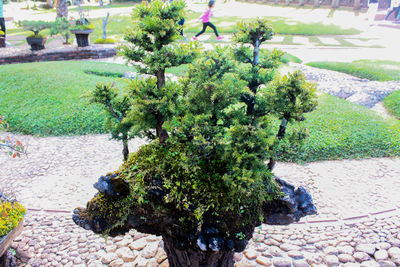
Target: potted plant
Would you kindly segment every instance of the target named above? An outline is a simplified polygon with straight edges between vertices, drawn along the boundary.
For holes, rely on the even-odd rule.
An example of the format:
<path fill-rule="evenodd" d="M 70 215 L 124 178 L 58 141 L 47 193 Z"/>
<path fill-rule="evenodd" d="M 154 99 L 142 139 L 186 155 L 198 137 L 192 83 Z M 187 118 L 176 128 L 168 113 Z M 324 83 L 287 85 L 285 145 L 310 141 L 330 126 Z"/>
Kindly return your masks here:
<path fill-rule="evenodd" d="M 19 202 L 10 199 L 2 193 L 0 191 L 0 266 L 17 266 L 12 264 L 13 259 L 10 258 L 8 251 L 14 239 L 22 232 L 23 226 L 23 217 L 26 211 L 26 210 Z"/>
<path fill-rule="evenodd" d="M 25 21 L 20 21 L 17 23 L 18 25 L 26 30 L 31 31 L 34 33 L 26 38 L 26 39 L 28 43 L 31 47 L 31 50 L 35 51 L 45 49 L 44 45 L 47 39 L 45 35 L 40 34 L 40 30 L 41 31 L 45 29 L 51 28 L 53 24 L 52 22 L 40 21 L 35 21 L 23 20 Z"/>
<path fill-rule="evenodd" d="M 4 32 L 0 30 L 0 47 L 6 47 L 5 38 L 5 34 Z"/>
<path fill-rule="evenodd" d="M 95 91 L 96 102 L 101 102 L 125 124 L 130 123 L 129 136 L 147 137 L 150 141 L 136 152 L 132 153 L 119 169 L 100 178 L 94 186 L 99 191 L 86 207 L 74 210 L 73 219 L 75 223 L 86 229 L 105 235 L 115 236 L 125 233 L 133 228 L 141 232 L 162 236 L 170 267 L 208 266 L 213 267 L 230 267 L 234 265 L 233 254 L 244 250 L 256 227 L 262 223 L 275 224 L 290 224 L 304 216 L 317 213 L 311 197 L 303 187 L 297 188 L 274 176 L 272 169 L 266 163 L 268 159 L 276 157 L 276 151 L 281 142 L 294 145 L 305 135 L 298 124 L 284 135 L 276 133 L 283 111 L 288 123 L 304 120 L 302 114 L 316 108 L 314 87 L 307 83 L 299 73 L 281 79 L 275 75 L 282 52 L 261 51 L 259 45 L 272 37 L 272 29 L 263 21 L 249 23 L 240 28 L 242 32 L 237 37 L 238 47 L 234 50 L 227 47 L 217 47 L 211 51 L 206 51 L 193 61 L 193 57 L 199 54 L 197 43 L 174 45 L 179 33 L 178 23 L 183 17 L 184 1 L 164 2 L 157 0 L 137 6 L 135 10 L 133 27 L 124 38 L 129 44 L 122 46 L 122 54 L 131 61 L 141 62 L 138 66 L 142 73 L 152 74 L 152 77 L 130 81 L 126 92 L 99 87 Z M 193 62 L 188 68 L 188 74 L 177 82 L 165 79 L 165 68 Z M 123 114 L 118 112 L 120 103 L 127 103 L 131 107 Z M 118 94 L 129 96 L 129 101 L 118 101 Z M 247 50 L 247 43 L 255 44 Z"/>
<path fill-rule="evenodd" d="M 71 27 L 70 29 L 71 33 L 75 34 L 78 47 L 82 47 L 89 46 L 89 34 L 93 32 L 94 30 L 94 25 L 90 23 L 88 19 L 86 18 L 82 9 L 80 5 L 79 6 L 79 18 L 77 19 L 71 18 L 70 23 L 71 23 Z"/>

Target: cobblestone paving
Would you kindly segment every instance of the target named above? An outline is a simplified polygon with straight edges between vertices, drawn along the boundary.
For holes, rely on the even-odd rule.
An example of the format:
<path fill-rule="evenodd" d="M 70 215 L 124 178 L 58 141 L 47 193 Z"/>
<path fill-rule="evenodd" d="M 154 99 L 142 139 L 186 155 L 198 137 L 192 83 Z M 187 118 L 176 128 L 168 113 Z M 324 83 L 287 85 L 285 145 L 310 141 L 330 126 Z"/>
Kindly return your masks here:
<path fill-rule="evenodd" d="M 253 239 L 245 251 L 234 255 L 238 266 L 399 266 L 400 262 L 400 193 L 400 158 L 382 158 L 378 159 L 350 160 L 311 163 L 304 165 L 285 163 L 278 163 L 275 171 L 276 175 L 297 185 L 302 185 L 309 189 L 320 214 L 302 220 L 299 224 L 283 227 L 275 227 L 264 225 L 256 229 Z M 12 190 L 29 210 L 24 223 L 24 231 L 13 245 L 20 260 L 20 265 L 35 266 L 168 266 L 160 237 L 151 236 L 132 231 L 124 236 L 106 240 L 76 226 L 71 219 L 71 212 L 75 207 L 85 205 L 95 192 L 92 186 L 99 176 L 116 169 L 121 163 L 121 145 L 115 141 L 111 141 L 105 134 L 92 136 L 39 138 L 30 136 L 14 136 L 24 142 L 30 154 L 19 159 L 11 159 L 4 155 L 0 155 L 0 162 L 2 169 L 0 176 L 0 187 Z M 132 152 L 145 142 L 141 140 L 134 140 L 129 144 Z"/>

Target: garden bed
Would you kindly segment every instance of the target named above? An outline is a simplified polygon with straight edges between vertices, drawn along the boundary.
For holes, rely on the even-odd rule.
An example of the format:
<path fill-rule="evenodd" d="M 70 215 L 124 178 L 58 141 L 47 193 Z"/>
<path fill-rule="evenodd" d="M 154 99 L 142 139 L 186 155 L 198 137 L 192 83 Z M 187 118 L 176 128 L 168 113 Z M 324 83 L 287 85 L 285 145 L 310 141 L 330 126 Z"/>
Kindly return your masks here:
<path fill-rule="evenodd" d="M 0 266 L 4 266 L 7 258 L 7 252 L 11 245 L 14 239 L 22 232 L 23 228 L 23 220 L 21 220 L 18 225 L 18 226 L 13 229 L 6 235 L 0 238 Z"/>
<path fill-rule="evenodd" d="M 116 55 L 116 50 L 114 45 L 93 45 L 82 48 L 70 45 L 60 48 L 55 48 L 45 49 L 38 51 L 32 51 L 28 49 L 21 49 L 16 47 L 12 47 L 2 48 L 0 51 L 0 65 L 10 64 L 17 63 L 23 63 L 45 61 L 61 61 L 65 60 L 88 59 L 92 59 L 105 58 L 112 57 Z"/>

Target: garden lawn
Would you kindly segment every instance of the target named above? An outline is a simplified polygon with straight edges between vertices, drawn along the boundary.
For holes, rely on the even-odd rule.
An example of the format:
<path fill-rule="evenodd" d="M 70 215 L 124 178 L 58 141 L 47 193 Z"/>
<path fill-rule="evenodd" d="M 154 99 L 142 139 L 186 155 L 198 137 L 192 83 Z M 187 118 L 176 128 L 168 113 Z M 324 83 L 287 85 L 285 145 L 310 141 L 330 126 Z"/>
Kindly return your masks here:
<path fill-rule="evenodd" d="M 339 159 L 400 156 L 400 122 L 395 119 L 384 119 L 379 115 L 365 107 L 350 102 L 330 95 L 322 94 L 319 98 L 317 109 L 307 115 L 304 124 L 310 131 L 310 135 L 303 147 L 294 150 L 291 154 L 281 158 L 281 160 L 292 161 L 297 160 L 306 162 L 313 161 Z"/>
<path fill-rule="evenodd" d="M 0 66 L 0 114 L 5 116 L 11 131 L 42 136 L 53 135 L 75 135 L 95 133 L 105 133 L 104 122 L 105 117 L 102 113 L 100 106 L 89 104 L 87 99 L 82 96 L 85 92 L 94 88 L 97 82 L 111 83 L 115 81 L 117 86 L 123 85 L 123 79 L 114 78 L 133 68 L 122 65 L 79 61 L 66 61 L 64 62 L 52 62 L 17 64 Z M 111 75 L 115 77 L 108 77 L 104 75 Z M 84 72 L 94 73 L 89 74 Z"/>
<path fill-rule="evenodd" d="M 97 81 L 106 83 L 115 82 L 118 88 L 122 88 L 124 81 L 119 78 L 126 71 L 134 71 L 131 67 L 108 63 L 78 61 L 66 61 L 64 62 L 51 62 L 20 64 L 0 66 L 0 114 L 7 117 L 11 131 L 44 136 L 49 135 L 74 135 L 100 133 L 106 133 L 104 126 L 105 116 L 98 105 L 88 103 L 87 99 L 81 96 L 93 89 Z M 300 158 L 303 162 L 322 160 L 349 158 L 361 158 L 400 155 L 400 121 L 392 119 L 384 119 L 369 109 L 329 95 L 321 95 L 319 99 L 319 104 L 316 110 L 307 115 L 305 124 L 310 131 L 310 136 L 303 147 L 295 150 L 296 155 L 292 154 L 279 159 L 289 161 Z M 185 71 L 185 68 L 176 68 L 173 72 Z"/>

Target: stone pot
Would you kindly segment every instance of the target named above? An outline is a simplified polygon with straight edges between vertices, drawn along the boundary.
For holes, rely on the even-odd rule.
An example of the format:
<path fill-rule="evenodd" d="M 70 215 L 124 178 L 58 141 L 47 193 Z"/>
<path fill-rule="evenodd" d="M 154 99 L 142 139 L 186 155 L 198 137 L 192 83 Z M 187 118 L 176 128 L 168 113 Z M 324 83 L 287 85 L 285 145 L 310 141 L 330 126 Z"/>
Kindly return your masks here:
<path fill-rule="evenodd" d="M 36 51 L 41 50 L 45 48 L 44 45 L 47 39 L 46 37 L 27 37 L 26 39 L 28 43 L 31 47 L 32 52 L 33 51 Z"/>
<path fill-rule="evenodd" d="M 71 33 L 75 34 L 77 42 L 78 47 L 84 47 L 89 46 L 89 34 L 93 32 L 95 30 L 91 29 L 88 29 L 84 30 L 71 30 Z"/>
<path fill-rule="evenodd" d="M 21 220 L 17 226 L 13 229 L 5 236 L 3 236 L 0 240 L 0 266 L 7 266 L 9 265 L 8 260 L 7 253 L 12 243 L 21 232 L 22 232 L 23 228 L 23 220 Z"/>
<path fill-rule="evenodd" d="M 5 47 L 6 47 L 5 40 L 5 35 L 0 35 L 0 48 Z"/>

